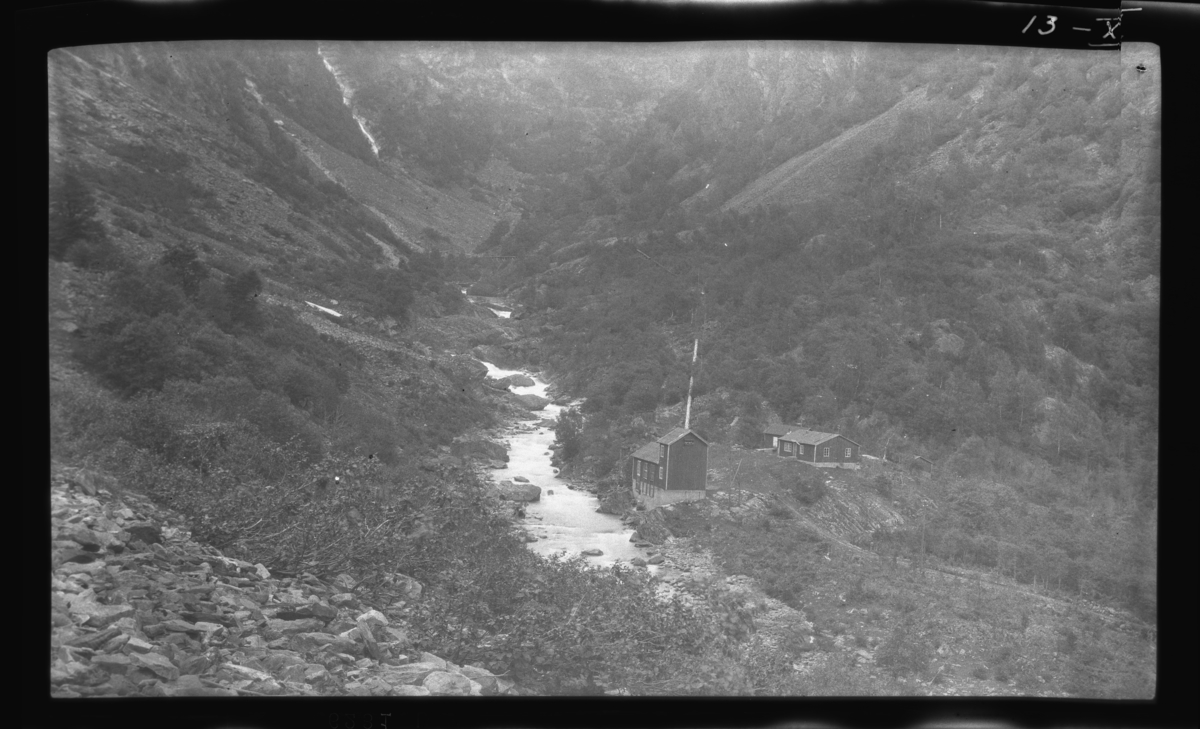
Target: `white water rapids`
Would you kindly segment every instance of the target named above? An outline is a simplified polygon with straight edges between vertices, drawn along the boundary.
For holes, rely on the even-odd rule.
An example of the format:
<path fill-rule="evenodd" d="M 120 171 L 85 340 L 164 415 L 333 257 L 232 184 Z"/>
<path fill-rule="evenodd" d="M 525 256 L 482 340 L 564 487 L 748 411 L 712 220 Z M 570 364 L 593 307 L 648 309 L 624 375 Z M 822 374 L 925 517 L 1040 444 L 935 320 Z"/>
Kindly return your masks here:
<path fill-rule="evenodd" d="M 586 549 L 602 549 L 603 555 L 589 558 L 589 562 L 599 565 L 610 565 L 618 561 L 627 562 L 635 557 L 646 557 L 646 553 L 629 542 L 632 531 L 615 516 L 596 512 L 599 502 L 591 492 L 570 489 L 565 481 L 559 479 L 550 463 L 550 448 L 556 438 L 552 427 L 535 426 L 530 430 L 517 430 L 506 437 L 509 457 L 507 467 L 491 472 L 496 482 L 522 475 L 542 490 L 541 501 L 525 504 L 527 530 L 540 539 L 528 545 L 536 552 L 548 556 L 560 551 L 574 557 Z M 509 388 L 517 394 L 533 394 L 546 397 L 547 384 L 526 372 L 501 369 L 485 361 L 490 377 L 500 378 L 515 374 L 526 374 L 535 380 L 534 386 Z M 550 403 L 526 424 L 534 425 L 543 418 L 556 419 L 564 407 Z"/>

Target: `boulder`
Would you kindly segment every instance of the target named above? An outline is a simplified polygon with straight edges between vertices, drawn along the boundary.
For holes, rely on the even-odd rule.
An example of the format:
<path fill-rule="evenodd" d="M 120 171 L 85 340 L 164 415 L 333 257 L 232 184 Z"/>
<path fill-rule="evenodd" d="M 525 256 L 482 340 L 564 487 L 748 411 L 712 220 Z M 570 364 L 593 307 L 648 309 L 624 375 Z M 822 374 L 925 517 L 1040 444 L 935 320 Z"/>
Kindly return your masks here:
<path fill-rule="evenodd" d="M 131 666 L 148 671 L 168 682 L 174 681 L 179 678 L 179 669 L 166 657 L 158 653 L 130 654 Z"/>
<path fill-rule="evenodd" d="M 651 510 L 638 515 L 635 525 L 640 537 L 647 542 L 658 544 L 664 543 L 671 535 L 660 512 L 656 510 Z"/>
<path fill-rule="evenodd" d="M 518 483 L 529 483 L 529 479 L 525 477 L 521 476 L 514 476 L 512 480 Z"/>
<path fill-rule="evenodd" d="M 429 691 L 431 695 L 468 696 L 472 694 L 472 689 L 480 687 L 464 675 L 442 671 L 436 671 L 429 674 L 421 684 Z"/>
<path fill-rule="evenodd" d="M 315 632 L 309 632 L 296 634 L 291 639 L 290 643 L 292 650 L 299 652 L 312 652 L 328 646 L 330 650 L 340 653 L 353 654 L 359 651 L 358 644 L 355 640 L 341 637 L 327 633 Z"/>
<path fill-rule="evenodd" d="M 482 362 L 475 358 L 467 355 L 455 356 L 452 362 L 467 372 L 472 380 L 481 380 L 487 378 L 488 374 L 488 368 Z"/>
<path fill-rule="evenodd" d="M 639 556 L 634 558 L 629 561 L 633 566 L 640 567 L 644 567 L 647 565 L 647 561 Z"/>
<path fill-rule="evenodd" d="M 499 693 L 498 680 L 496 676 L 487 670 L 471 665 L 464 665 L 459 671 L 463 676 L 480 685 L 482 694 L 486 696 L 495 695 Z"/>
<path fill-rule="evenodd" d="M 530 484 L 513 484 L 505 485 L 506 482 L 502 482 L 498 489 L 502 499 L 524 502 L 536 502 L 540 500 L 541 492 L 540 487 Z"/>
<path fill-rule="evenodd" d="M 657 554 L 646 560 L 646 564 L 653 565 L 659 565 L 664 562 L 664 558 L 662 554 Z"/>
<path fill-rule="evenodd" d="M 127 523 L 124 527 L 125 531 L 129 532 L 131 538 L 140 540 L 148 545 L 162 542 L 162 536 L 161 529 L 156 525 L 150 522 Z"/>
<path fill-rule="evenodd" d="M 422 584 L 418 581 L 406 575 L 399 573 L 394 573 L 383 580 L 385 585 L 394 589 L 399 589 L 401 596 L 407 600 L 416 600 L 421 597 L 423 590 Z"/>
<path fill-rule="evenodd" d="M 502 444 L 483 439 L 468 439 L 454 442 L 451 446 L 451 455 L 462 458 L 474 458 L 482 460 L 508 462 L 508 449 Z"/>
<path fill-rule="evenodd" d="M 633 495 L 627 489 L 615 489 L 607 492 L 600 496 L 599 501 L 599 507 L 595 510 L 599 513 L 615 515 L 619 515 L 624 513 L 633 507 L 635 502 Z"/>
<path fill-rule="evenodd" d="M 550 399 L 532 394 L 524 394 L 522 395 L 511 395 L 512 399 L 526 409 L 533 411 L 540 410 L 550 403 Z"/>
<path fill-rule="evenodd" d="M 507 387 L 529 387 L 536 384 L 532 378 L 522 373 L 518 373 L 497 379 L 497 382 Z"/>
<path fill-rule="evenodd" d="M 442 670 L 440 666 L 432 663 L 422 662 L 417 662 L 400 666 L 390 667 L 379 676 L 390 684 L 397 685 L 420 685 L 430 674 Z"/>
<path fill-rule="evenodd" d="M 489 362 L 496 366 L 503 368 L 515 368 L 520 366 L 520 363 L 515 356 L 503 348 L 493 344 L 482 344 L 474 347 L 471 351 L 471 354 L 482 362 Z"/>
<path fill-rule="evenodd" d="M 371 609 L 356 618 L 357 620 L 364 622 L 369 626 L 387 626 L 389 623 L 388 618 L 377 610 Z"/>
<path fill-rule="evenodd" d="M 603 556 L 603 551 L 597 548 L 590 548 L 592 549 L 582 550 L 581 553 L 584 556 Z"/>

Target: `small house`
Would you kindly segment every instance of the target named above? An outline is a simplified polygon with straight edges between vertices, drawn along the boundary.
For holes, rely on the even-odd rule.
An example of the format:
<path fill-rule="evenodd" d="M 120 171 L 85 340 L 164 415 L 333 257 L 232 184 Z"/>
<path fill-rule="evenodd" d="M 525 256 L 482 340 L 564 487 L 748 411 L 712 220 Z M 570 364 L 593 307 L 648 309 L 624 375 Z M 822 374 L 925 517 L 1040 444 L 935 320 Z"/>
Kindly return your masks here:
<path fill-rule="evenodd" d="M 933 462 L 929 459 L 923 456 L 916 456 L 908 464 L 909 470 L 916 474 L 923 474 L 930 477 L 933 471 Z"/>
<path fill-rule="evenodd" d="M 630 480 L 635 498 L 650 507 L 660 506 L 668 503 L 704 499 L 707 495 L 708 442 L 690 428 L 677 428 L 636 450 L 629 458 Z"/>
<path fill-rule="evenodd" d="M 798 428 L 800 426 L 781 423 L 777 423 L 768 426 L 762 430 L 760 437 L 759 448 L 766 448 L 777 449 L 779 438 Z"/>
<path fill-rule="evenodd" d="M 820 432 L 804 429 L 795 429 L 779 438 L 776 453 L 782 457 L 793 458 L 823 467 L 838 467 L 856 469 L 860 467 L 861 459 L 861 447 L 858 443 L 838 434 Z"/>

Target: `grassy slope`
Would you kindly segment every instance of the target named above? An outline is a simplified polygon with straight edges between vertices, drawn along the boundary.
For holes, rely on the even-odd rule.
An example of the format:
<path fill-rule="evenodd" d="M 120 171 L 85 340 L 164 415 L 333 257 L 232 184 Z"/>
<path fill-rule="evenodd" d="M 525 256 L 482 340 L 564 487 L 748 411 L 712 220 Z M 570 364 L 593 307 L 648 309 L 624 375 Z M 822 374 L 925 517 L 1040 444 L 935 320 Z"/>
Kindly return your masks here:
<path fill-rule="evenodd" d="M 772 473 L 781 461 L 772 455 L 716 447 L 709 462 L 715 486 L 727 486 L 732 467 L 741 462 L 736 488 L 712 498 L 713 504 L 750 504 L 742 509 L 708 512 L 712 506 L 679 505 L 667 510 L 667 523 L 683 543 L 713 554 L 723 573 L 751 575 L 765 594 L 800 612 L 766 601 L 758 618 L 760 631 L 803 669 L 793 690 L 931 695 L 1022 695 L 1109 698 L 1147 698 L 1153 694 L 1156 654 L 1153 629 L 1125 612 L 1038 587 L 1021 584 L 993 572 L 950 565 L 930 556 L 923 566 L 882 546 L 865 550 L 871 531 L 920 522 L 923 483 L 904 476 L 891 501 L 878 496 L 867 482 L 882 465 L 859 473 L 833 471 L 826 496 L 807 506 L 783 494 Z"/>

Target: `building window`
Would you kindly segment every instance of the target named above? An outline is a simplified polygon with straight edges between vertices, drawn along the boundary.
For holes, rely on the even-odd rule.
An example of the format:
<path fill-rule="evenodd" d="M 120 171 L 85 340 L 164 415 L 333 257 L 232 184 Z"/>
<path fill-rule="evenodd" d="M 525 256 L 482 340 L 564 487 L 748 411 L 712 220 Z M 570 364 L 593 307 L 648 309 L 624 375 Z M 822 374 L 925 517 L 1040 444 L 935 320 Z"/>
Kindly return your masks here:
<path fill-rule="evenodd" d="M 844 457 L 846 458 L 850 458 L 851 456 L 851 448 L 847 447 L 844 452 Z"/>
<path fill-rule="evenodd" d="M 660 461 L 666 458 L 667 454 L 667 449 L 666 445 L 660 445 Z"/>
<path fill-rule="evenodd" d="M 829 458 L 830 456 L 830 447 L 824 447 L 823 450 L 823 458 Z"/>
<path fill-rule="evenodd" d="M 784 452 L 787 453 L 791 453 L 792 451 L 792 444 L 790 443 L 785 442 L 784 445 Z"/>

